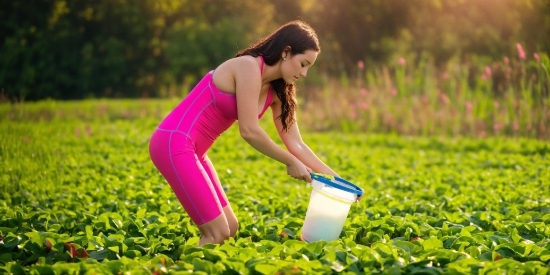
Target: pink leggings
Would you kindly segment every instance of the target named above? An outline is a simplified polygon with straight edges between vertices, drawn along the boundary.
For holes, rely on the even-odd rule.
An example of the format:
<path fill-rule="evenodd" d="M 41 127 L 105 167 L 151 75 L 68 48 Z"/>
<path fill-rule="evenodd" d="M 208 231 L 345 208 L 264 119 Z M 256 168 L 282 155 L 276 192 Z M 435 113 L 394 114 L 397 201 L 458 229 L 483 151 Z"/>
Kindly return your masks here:
<path fill-rule="evenodd" d="M 157 129 L 151 138 L 149 150 L 152 161 L 157 168 L 171 186 L 180 202 L 195 224 L 201 225 L 210 221 L 219 216 L 228 202 L 227 198 L 221 186 L 215 170 L 211 162 L 205 153 L 201 158 L 196 153 L 195 143 L 183 132 L 176 130 L 169 130 Z"/>

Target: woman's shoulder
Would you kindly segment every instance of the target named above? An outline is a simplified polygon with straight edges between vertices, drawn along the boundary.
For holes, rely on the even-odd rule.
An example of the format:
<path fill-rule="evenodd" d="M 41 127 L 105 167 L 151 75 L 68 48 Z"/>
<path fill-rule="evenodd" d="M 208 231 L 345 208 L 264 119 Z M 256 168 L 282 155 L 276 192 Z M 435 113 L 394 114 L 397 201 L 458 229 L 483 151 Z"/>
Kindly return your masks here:
<path fill-rule="evenodd" d="M 221 74 L 235 76 L 240 73 L 244 73 L 248 72 L 259 71 L 260 64 L 258 58 L 248 55 L 246 56 L 242 56 L 236 57 L 229 59 L 221 64 L 216 68 L 216 72 L 218 72 Z"/>
<path fill-rule="evenodd" d="M 220 89 L 227 92 L 231 93 L 235 91 L 235 82 L 237 81 L 238 75 L 253 75 L 254 71 L 259 71 L 259 65 L 257 62 L 255 57 L 249 56 L 238 56 L 240 57 L 235 57 L 228 60 L 219 65 L 215 70 L 213 77 L 214 84 Z M 247 80 L 250 79 L 248 76 Z"/>
<path fill-rule="evenodd" d="M 221 66 L 233 67 L 237 68 L 242 69 L 242 66 L 254 66 L 258 64 L 258 60 L 257 57 L 254 57 L 249 55 L 245 55 L 245 56 L 234 57 L 234 58 L 229 59 L 220 65 Z"/>

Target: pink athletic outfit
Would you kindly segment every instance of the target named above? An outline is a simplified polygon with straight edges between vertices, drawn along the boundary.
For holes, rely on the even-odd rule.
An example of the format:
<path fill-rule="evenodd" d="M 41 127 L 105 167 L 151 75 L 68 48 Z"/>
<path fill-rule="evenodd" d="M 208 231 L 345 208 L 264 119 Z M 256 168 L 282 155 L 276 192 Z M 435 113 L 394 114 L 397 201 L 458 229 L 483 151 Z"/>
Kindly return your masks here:
<path fill-rule="evenodd" d="M 210 221 L 219 216 L 228 202 L 227 198 L 221 186 L 215 170 L 206 153 L 216 139 L 238 119 L 236 95 L 222 91 L 215 86 L 212 79 L 214 70 L 205 75 L 202 79 L 177 107 L 161 122 L 151 137 L 149 148 L 149 152 L 153 163 L 171 186 L 180 202 L 195 224 L 200 225 Z M 273 93 L 270 88 L 264 107 L 257 118 L 261 118 L 273 99 Z M 260 55 L 261 63 L 260 73 L 263 73 L 264 61 Z"/>

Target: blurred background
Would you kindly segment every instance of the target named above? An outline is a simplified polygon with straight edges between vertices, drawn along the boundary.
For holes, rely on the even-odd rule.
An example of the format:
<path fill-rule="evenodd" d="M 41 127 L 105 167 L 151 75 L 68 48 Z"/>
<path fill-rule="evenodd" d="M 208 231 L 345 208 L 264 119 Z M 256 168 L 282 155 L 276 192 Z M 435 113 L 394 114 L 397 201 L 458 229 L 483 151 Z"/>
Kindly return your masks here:
<path fill-rule="evenodd" d="M 364 130 L 408 134 L 469 134 L 480 135 L 509 133 L 548 139 L 550 122 L 549 105 L 550 0 L 421 0 L 415 1 L 393 0 L 304 0 L 300 1 L 236 0 L 227 1 L 151 0 L 30 0 L 25 1 L 1 1 L 0 6 L 0 101 L 16 103 L 21 101 L 114 98 L 182 98 L 205 73 L 259 38 L 267 35 L 289 20 L 300 19 L 310 24 L 319 35 L 322 51 L 315 65 L 299 85 L 300 107 L 309 112 L 302 120 L 314 129 Z"/>

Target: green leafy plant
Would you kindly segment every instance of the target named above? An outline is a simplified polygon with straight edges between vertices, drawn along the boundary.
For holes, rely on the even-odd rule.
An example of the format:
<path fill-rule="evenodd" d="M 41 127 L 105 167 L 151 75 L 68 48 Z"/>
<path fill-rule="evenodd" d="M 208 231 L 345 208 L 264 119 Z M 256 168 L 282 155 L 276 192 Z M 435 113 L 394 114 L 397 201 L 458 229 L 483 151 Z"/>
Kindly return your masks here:
<path fill-rule="evenodd" d="M 290 179 L 278 163 L 260 154 L 240 139 L 237 128 L 230 128 L 209 152 L 240 225 L 237 236 L 220 245 L 197 246 L 200 234 L 177 200 L 169 186 L 150 162 L 147 147 L 150 135 L 158 123 L 158 118 L 145 116 L 140 118 L 83 120 L 66 118 L 37 121 L 2 121 L 0 130 L 0 273 L 11 274 L 123 273 L 140 274 L 347 274 L 389 274 L 398 273 L 461 274 L 502 272 L 506 270 L 526 274 L 548 274 L 550 259 L 550 147 L 546 142 L 529 139 L 490 137 L 484 139 L 416 137 L 369 134 L 345 135 L 338 132 L 304 132 L 305 142 L 341 175 L 364 189 L 365 193 L 361 202 L 353 204 L 338 240 L 306 243 L 300 237 L 311 190 L 307 184 Z M 154 110 L 159 102 L 136 103 L 128 101 L 128 111 Z M 261 121 L 270 136 L 278 140 L 268 117 Z M 86 109 L 90 101 L 66 107 Z M 166 107 L 176 102 L 163 102 Z"/>

